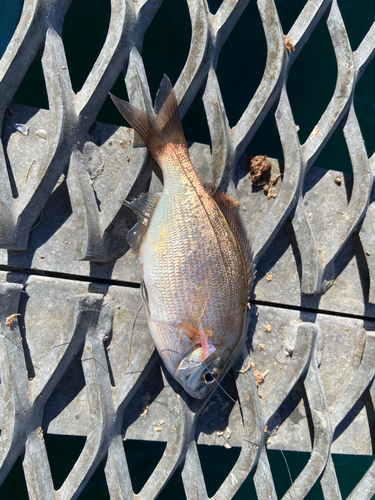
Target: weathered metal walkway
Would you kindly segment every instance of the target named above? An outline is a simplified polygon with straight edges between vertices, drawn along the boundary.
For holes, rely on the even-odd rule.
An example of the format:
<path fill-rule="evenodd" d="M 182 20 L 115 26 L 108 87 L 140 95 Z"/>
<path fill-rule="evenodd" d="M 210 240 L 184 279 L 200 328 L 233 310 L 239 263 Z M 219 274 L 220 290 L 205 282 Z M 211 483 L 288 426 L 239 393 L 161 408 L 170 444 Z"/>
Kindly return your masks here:
<path fill-rule="evenodd" d="M 192 28 L 191 50 L 175 87 L 182 117 L 201 88 L 213 148 L 193 143 L 190 156 L 202 179 L 224 189 L 233 178 L 258 267 L 247 347 L 222 384 L 236 403 L 219 390 L 207 401 L 192 401 L 161 367 L 140 307 L 138 264 L 126 245 L 126 232 L 134 223 L 134 215 L 121 203 L 147 189 L 157 192 L 163 188 L 144 149 L 133 149 L 131 129 L 93 122 L 119 74 L 124 71 L 128 96 L 135 105 L 148 109 L 152 104 L 141 53 L 143 36 L 163 0 L 111 0 L 111 19 L 105 44 L 83 87 L 77 94 L 73 92 L 61 36 L 63 18 L 72 0 L 25 0 L 20 23 L 0 62 L 0 123 L 3 131 L 0 155 L 0 418 L 0 485 L 21 454 L 30 499 L 76 499 L 101 461 L 105 460 L 105 475 L 111 499 L 155 498 L 178 465 L 183 465 L 182 478 L 187 499 L 208 498 L 196 443 L 242 447 L 238 461 L 213 498 L 230 500 L 251 472 L 259 500 L 277 498 L 265 448 L 312 452 L 309 461 L 284 498 L 302 499 L 319 480 L 325 500 L 342 498 L 330 453 L 374 455 L 375 357 L 375 243 L 373 178 L 375 173 L 375 154 L 368 158 L 353 105 L 355 87 L 375 53 L 375 23 L 353 53 L 336 0 L 308 0 L 285 38 L 273 0 L 257 0 L 267 44 L 267 58 L 263 79 L 236 126 L 229 127 L 215 70 L 219 53 L 249 0 L 225 0 L 215 15 L 211 15 L 206 0 L 187 0 Z M 288 71 L 321 19 L 325 18 L 337 61 L 337 83 L 329 104 L 304 144 L 300 143 L 287 92 Z M 252 184 L 245 149 L 272 107 L 283 151 L 282 161 L 271 160 L 268 193 Z M 133 495 L 122 439 L 167 440 L 165 453 L 139 495 Z M 60 489 L 55 492 L 43 437 L 44 433 L 88 436 L 83 451 Z M 10 103 L 37 51 L 42 53 L 42 66 L 48 97 L 49 111 Z M 311 168 L 336 128 L 342 127 L 354 175 Z M 375 493 L 375 461 L 348 498 L 369 500 Z M 254 168 L 267 168 L 268 159 L 258 159 Z"/>

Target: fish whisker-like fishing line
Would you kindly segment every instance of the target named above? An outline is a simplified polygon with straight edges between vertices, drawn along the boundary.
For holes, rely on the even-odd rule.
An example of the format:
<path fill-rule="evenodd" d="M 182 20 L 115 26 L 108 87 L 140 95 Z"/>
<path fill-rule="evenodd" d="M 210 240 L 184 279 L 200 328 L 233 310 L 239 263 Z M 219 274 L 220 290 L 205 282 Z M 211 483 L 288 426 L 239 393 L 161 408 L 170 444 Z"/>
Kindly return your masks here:
<path fill-rule="evenodd" d="M 291 485 L 292 487 L 293 485 L 293 481 L 290 468 L 289 467 L 286 457 L 283 450 L 281 449 L 277 450 L 280 451 L 281 454 L 285 463 Z M 293 500 L 292 494 L 291 493 L 288 488 L 289 497 L 290 495 L 291 500 Z M 275 442 L 276 440 L 276 431 L 274 435 L 271 434 L 272 437 L 275 437 Z"/>
<path fill-rule="evenodd" d="M 293 481 L 290 469 L 288 464 L 284 453 L 282 449 L 278 450 L 280 451 L 284 460 L 287 470 L 291 484 L 292 487 L 293 485 Z M 293 498 L 290 492 L 288 490 L 290 498 L 293 500 Z"/>
<path fill-rule="evenodd" d="M 238 403 L 239 407 L 243 412 L 248 409 L 242 407 L 242 406 L 239 401 L 237 401 L 225 390 L 221 384 L 216 378 L 214 374 L 210 369 L 208 365 L 205 362 L 205 360 L 202 360 L 203 365 L 206 367 L 207 371 L 212 377 L 217 386 L 222 390 L 222 391 L 234 404 Z M 248 441 L 252 444 L 258 448 L 259 448 L 259 445 L 251 441 Z M 191 340 L 191 344 L 195 347 L 195 343 Z"/>
<path fill-rule="evenodd" d="M 0 332 L 0 338 L 4 338 L 11 342 L 13 345 L 23 353 L 23 349 L 18 345 L 17 344 L 14 340 L 7 335 L 1 331 Z"/>
<path fill-rule="evenodd" d="M 239 401 L 237 401 L 222 387 L 221 383 L 217 381 L 213 373 L 203 359 L 202 362 L 206 368 L 208 372 L 209 373 L 210 373 L 214 380 L 217 385 L 222 391 L 234 404 L 238 403 L 239 407 L 240 408 L 242 412 L 249 411 L 241 405 Z M 280 449 L 281 454 L 285 463 L 290 481 L 291 482 L 291 486 L 293 486 L 293 481 L 290 469 L 284 453 L 282 449 Z M 270 467 L 268 463 L 260 456 L 260 460 L 264 461 L 263 462 L 269 469 L 272 472 Z M 259 448 L 259 445 L 252 441 L 247 440 L 249 443 Z M 291 500 L 294 500 L 290 491 L 288 491 Z"/>
<path fill-rule="evenodd" d="M 211 376 L 216 384 L 222 391 L 234 404 L 238 403 L 239 407 L 243 413 L 248 410 L 242 406 L 238 400 L 237 401 L 225 390 L 221 384 L 216 378 L 213 372 L 209 367 L 205 361 L 206 360 L 200 360 L 205 367 L 207 371 Z M 285 455 L 282 450 L 279 450 L 281 453 L 285 462 L 291 484 L 293 486 L 293 482 L 290 470 Z M 135 323 L 139 313 L 142 306 L 141 305 L 136 314 L 135 318 L 133 322 L 132 335 L 134 329 Z M 269 470 L 272 472 L 269 464 L 260 455 L 259 457 Z M 245 440 L 254 446 L 259 449 L 261 445 L 249 440 Z M 196 343 L 191 339 L 189 338 L 190 343 L 193 348 L 197 347 Z M 289 497 L 293 500 L 291 493 L 289 491 Z"/>
<path fill-rule="evenodd" d="M 132 341 L 135 325 L 137 319 L 140 312 L 142 308 L 142 304 L 141 304 L 138 309 L 133 321 L 131 333 L 129 348 L 128 363 L 128 368 L 130 365 L 130 357 L 131 353 Z"/>

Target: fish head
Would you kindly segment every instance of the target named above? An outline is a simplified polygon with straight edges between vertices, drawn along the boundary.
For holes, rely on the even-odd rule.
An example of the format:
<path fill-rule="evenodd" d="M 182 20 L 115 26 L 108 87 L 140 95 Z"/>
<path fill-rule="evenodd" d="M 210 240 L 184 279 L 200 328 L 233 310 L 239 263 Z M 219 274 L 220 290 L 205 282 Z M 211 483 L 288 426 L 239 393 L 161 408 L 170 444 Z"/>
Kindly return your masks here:
<path fill-rule="evenodd" d="M 157 349 L 166 368 L 169 372 L 182 386 L 191 396 L 200 399 L 204 399 L 217 384 L 216 383 L 221 377 L 228 360 L 221 348 L 216 348 L 209 342 L 208 350 L 210 354 L 204 360 L 203 350 L 200 344 L 195 344 L 181 329 L 181 324 L 169 323 L 164 321 L 148 320 L 149 328 Z"/>
<path fill-rule="evenodd" d="M 178 381 L 188 394 L 197 399 L 203 399 L 217 386 L 226 370 L 228 363 L 234 358 L 238 348 L 239 342 L 231 344 L 219 345 L 208 340 L 208 349 L 209 355 L 204 357 L 203 349 L 200 343 L 195 344 L 186 334 L 181 331 L 181 323 L 178 324 L 161 321 L 149 320 L 149 328 L 157 349 L 166 368 L 173 377 Z"/>
<path fill-rule="evenodd" d="M 197 347 L 181 359 L 174 376 L 174 377 L 192 397 L 199 399 L 205 398 L 218 383 L 221 378 L 227 363 L 220 354 L 220 350 L 216 350 L 202 362 L 202 347 Z"/>

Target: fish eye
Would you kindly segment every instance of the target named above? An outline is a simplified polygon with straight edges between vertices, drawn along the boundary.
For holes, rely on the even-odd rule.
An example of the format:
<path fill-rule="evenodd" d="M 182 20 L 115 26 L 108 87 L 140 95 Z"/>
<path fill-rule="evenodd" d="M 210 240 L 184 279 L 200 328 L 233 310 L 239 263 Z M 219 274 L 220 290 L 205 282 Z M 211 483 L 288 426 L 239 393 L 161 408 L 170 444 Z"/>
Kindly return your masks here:
<path fill-rule="evenodd" d="M 202 379 L 203 383 L 207 385 L 211 385 L 215 382 L 218 377 L 218 371 L 215 367 L 212 371 L 207 371 L 202 377 Z"/>

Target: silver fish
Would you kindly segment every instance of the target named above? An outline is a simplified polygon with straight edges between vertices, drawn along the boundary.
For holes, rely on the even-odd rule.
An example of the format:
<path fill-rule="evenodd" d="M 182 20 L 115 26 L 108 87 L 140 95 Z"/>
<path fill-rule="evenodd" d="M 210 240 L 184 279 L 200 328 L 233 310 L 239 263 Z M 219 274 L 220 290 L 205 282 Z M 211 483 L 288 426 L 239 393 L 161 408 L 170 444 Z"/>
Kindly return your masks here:
<path fill-rule="evenodd" d="M 244 336 L 246 312 L 250 285 L 252 280 L 254 268 L 250 246 L 239 215 L 237 200 L 232 196 L 217 192 L 211 196 L 201 183 L 190 161 L 179 115 L 177 102 L 171 82 L 164 76 L 155 104 L 155 114 L 151 115 L 111 95 L 117 108 L 138 134 L 162 169 L 165 187 L 161 194 L 146 194 L 128 204 L 138 216 L 138 222 L 128 235 L 128 242 L 139 258 L 142 272 L 141 285 L 141 296 L 147 315 L 149 328 L 156 347 L 167 369 L 192 397 L 202 399 L 217 385 L 227 366 L 237 353 Z"/>

